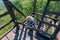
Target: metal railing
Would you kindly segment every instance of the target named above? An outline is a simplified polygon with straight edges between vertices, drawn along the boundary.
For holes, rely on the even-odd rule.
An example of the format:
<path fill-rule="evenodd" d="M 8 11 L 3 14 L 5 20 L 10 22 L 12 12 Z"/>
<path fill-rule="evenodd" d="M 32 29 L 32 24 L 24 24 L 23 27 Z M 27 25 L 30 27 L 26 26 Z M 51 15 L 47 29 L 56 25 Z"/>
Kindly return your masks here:
<path fill-rule="evenodd" d="M 49 18 L 49 19 L 56 20 L 58 21 L 58 19 L 55 19 L 48 16 L 46 16 L 46 14 L 44 14 L 44 13 L 46 13 L 47 10 L 46 11 L 47 7 L 45 9 L 42 16 L 42 14 L 37 14 L 37 13 L 35 13 L 35 8 L 36 8 L 36 0 L 35 0 L 35 2 L 34 2 L 34 9 L 33 9 L 34 11 L 32 12 L 32 14 L 29 15 L 38 15 L 38 16 L 41 16 L 42 21 L 40 19 L 37 19 L 37 18 L 36 19 L 41 22 L 40 25 L 38 25 L 38 29 L 32 27 L 27 27 L 29 29 L 35 30 L 36 32 L 39 31 L 41 34 L 44 34 L 43 36 L 45 35 L 45 36 L 48 35 L 51 36 L 53 38 L 54 36 L 56 36 L 59 31 L 60 28 L 59 25 L 60 26 L 60 24 L 57 26 L 57 25 L 49 23 L 43 21 L 43 18 Z M 6 36 L 6 35 L 16 27 L 19 29 L 19 24 L 21 24 L 24 25 L 24 27 L 27 26 L 24 23 L 25 22 L 25 19 L 23 23 L 19 23 L 19 22 L 17 22 L 16 17 L 15 17 L 14 10 L 13 9 L 17 10 L 20 14 L 26 18 L 25 14 L 21 11 L 14 5 L 10 1 L 7 0 L 3 0 L 3 2 L 5 4 L 5 6 L 7 9 L 9 11 L 4 13 L 4 14 L 0 15 L 0 18 L 9 14 L 11 16 L 12 19 L 8 22 L 7 23 L 0 27 L 0 30 L 3 29 L 6 26 L 9 25 L 11 22 L 14 22 L 15 25 L 14 25 L 14 27 L 10 29 L 8 32 L 5 33 L 0 39 L 1 39 Z M 53 34 L 53 35 L 51 35 L 41 30 L 40 30 L 40 27 L 42 23 L 47 24 L 47 25 L 54 26 L 57 28 Z M 48 6 L 48 5 L 50 1 L 49 0 L 46 6 Z M 59 13 L 57 15 L 58 15 Z M 51 13 L 51 12 L 50 13 Z M 38 33 L 37 34 L 38 34 Z"/>

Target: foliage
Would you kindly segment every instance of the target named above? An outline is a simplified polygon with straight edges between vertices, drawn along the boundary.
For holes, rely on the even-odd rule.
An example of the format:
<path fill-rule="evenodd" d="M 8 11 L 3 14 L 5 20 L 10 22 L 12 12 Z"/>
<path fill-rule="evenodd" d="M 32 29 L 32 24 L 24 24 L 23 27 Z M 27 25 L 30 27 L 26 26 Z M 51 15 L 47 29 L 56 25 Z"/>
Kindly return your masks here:
<path fill-rule="evenodd" d="M 16 5 L 25 15 L 30 15 L 28 14 L 32 13 L 33 10 L 34 0 L 12 0 L 12 3 Z M 36 13 L 42 13 L 44 10 L 45 6 L 47 2 L 47 0 L 37 0 L 36 9 Z M 60 9 L 59 10 L 60 6 L 60 4 L 59 6 L 60 2 L 51 2 L 48 10 L 55 11 L 59 11 Z M 6 23 L 7 21 L 11 20 L 11 18 L 8 14 L 7 16 L 5 16 L 2 18 L 0 18 L 0 25 L 2 25 Z M 20 22 L 22 22 L 24 19 L 24 17 L 15 10 L 14 11 L 15 15 L 17 20 Z M 0 35 L 1 35 L 11 28 L 14 24 L 13 23 L 9 25 L 8 26 L 1 30 L 0 31 Z M 4 8 L 0 11 L 0 15 L 1 14 L 6 11 L 6 8 Z"/>

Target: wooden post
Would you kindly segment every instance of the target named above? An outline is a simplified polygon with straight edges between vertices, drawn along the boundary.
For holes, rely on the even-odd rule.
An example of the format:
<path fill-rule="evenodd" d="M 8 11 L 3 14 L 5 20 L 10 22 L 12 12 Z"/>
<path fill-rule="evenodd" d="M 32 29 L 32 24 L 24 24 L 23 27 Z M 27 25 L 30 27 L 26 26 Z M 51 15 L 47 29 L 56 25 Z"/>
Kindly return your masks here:
<path fill-rule="evenodd" d="M 51 39 L 50 40 L 56 39 L 55 38 L 60 30 L 60 24 L 59 22 L 58 26 L 52 35 L 55 37 L 51 37 Z"/>
<path fill-rule="evenodd" d="M 42 16 L 41 19 L 43 21 L 47 11 L 50 3 L 50 0 L 48 0 L 45 8 Z M 42 22 L 40 20 L 38 27 L 39 30 L 42 24 Z"/>
<path fill-rule="evenodd" d="M 16 25 L 18 29 L 19 28 L 18 23 L 14 14 L 13 7 L 12 9 L 11 5 L 7 4 L 10 2 L 7 0 L 3 0 L 4 3 L 12 19 L 15 25 L 15 27 Z"/>

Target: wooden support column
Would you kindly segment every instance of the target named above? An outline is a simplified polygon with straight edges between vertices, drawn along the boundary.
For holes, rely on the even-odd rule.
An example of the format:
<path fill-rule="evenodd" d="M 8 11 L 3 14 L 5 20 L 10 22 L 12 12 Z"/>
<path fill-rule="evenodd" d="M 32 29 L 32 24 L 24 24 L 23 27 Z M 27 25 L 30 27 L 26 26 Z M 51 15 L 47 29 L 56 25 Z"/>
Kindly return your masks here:
<path fill-rule="evenodd" d="M 19 28 L 18 23 L 15 16 L 13 8 L 12 9 L 11 5 L 7 4 L 10 2 L 7 0 L 3 0 L 4 3 L 12 19 L 15 25 L 15 27 L 16 25 L 18 29 Z"/>

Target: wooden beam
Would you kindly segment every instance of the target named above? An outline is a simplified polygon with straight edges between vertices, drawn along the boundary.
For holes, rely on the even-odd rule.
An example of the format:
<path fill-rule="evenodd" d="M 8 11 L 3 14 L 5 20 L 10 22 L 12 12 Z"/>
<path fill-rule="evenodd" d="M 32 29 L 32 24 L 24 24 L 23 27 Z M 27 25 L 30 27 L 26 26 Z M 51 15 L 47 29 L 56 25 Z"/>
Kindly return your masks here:
<path fill-rule="evenodd" d="M 1 13 L 0 18 L 9 14 L 10 13 L 6 12 L 2 14 Z"/>
<path fill-rule="evenodd" d="M 15 28 L 15 26 L 13 27 L 2 36 L 0 38 L 1 40 L 3 38 L 10 32 Z"/>
<path fill-rule="evenodd" d="M 0 26 L 0 30 L 7 26 L 8 25 L 12 22 L 14 21 L 12 20 L 6 23 L 2 26 Z"/>

